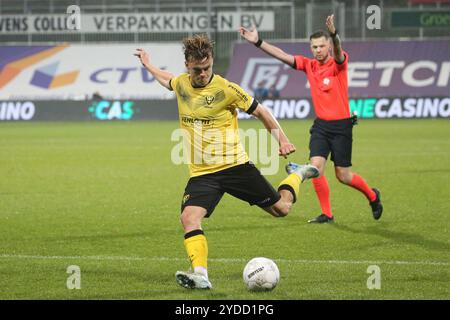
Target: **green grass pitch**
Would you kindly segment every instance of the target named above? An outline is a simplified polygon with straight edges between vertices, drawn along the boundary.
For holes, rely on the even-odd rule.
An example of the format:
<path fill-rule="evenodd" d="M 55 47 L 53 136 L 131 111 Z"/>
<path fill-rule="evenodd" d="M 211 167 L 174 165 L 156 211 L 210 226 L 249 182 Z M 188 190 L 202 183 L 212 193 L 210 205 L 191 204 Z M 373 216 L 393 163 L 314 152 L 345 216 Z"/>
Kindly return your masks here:
<path fill-rule="evenodd" d="M 176 285 L 174 273 L 189 267 L 183 243 L 183 233 L 179 220 L 180 203 L 188 175 L 186 165 L 172 165 L 170 154 L 175 143 L 170 141 L 171 131 L 178 127 L 178 122 L 84 123 L 0 123 L 0 299 L 289 299 L 450 299 L 450 185 L 450 122 L 445 120 L 362 120 L 354 129 L 353 171 L 361 174 L 369 183 L 381 190 L 385 210 L 380 221 L 373 220 L 367 201 L 359 192 L 338 183 L 334 177 L 332 163 L 326 165 L 336 223 L 328 225 L 310 225 L 305 222 L 321 212 L 311 182 L 302 184 L 300 198 L 287 218 L 276 219 L 259 209 L 226 195 L 210 218 L 203 224 L 209 247 L 209 272 L 214 288 L 208 292 L 187 290 Z M 257 256 L 269 257 L 277 262 L 281 275 L 280 283 L 273 292 L 252 294 L 245 289 L 241 275 L 247 260 Z M 310 121 L 280 121 L 297 150 L 291 161 L 307 162 Z M 81 273 L 81 289 L 68 290 L 66 283 L 69 275 L 67 268 L 72 265 L 79 266 Z M 380 267 L 381 289 L 368 289 L 367 282 L 371 274 L 366 271 L 371 264 Z M 278 174 L 266 177 L 275 185 L 285 176 L 283 168 L 287 161 L 282 158 Z M 259 121 L 240 121 L 240 128 L 263 128 Z"/>

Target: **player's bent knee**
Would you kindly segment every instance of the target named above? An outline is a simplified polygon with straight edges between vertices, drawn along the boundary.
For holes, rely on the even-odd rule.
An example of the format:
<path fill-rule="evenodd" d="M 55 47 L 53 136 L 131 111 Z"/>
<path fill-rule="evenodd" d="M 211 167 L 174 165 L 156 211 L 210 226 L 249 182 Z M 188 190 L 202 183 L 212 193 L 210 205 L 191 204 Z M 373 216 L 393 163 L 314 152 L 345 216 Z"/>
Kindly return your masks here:
<path fill-rule="evenodd" d="M 284 217 L 288 215 L 291 208 L 284 203 L 276 203 L 276 204 L 272 206 L 272 210 L 275 212 L 277 217 Z"/>
<path fill-rule="evenodd" d="M 285 217 L 289 214 L 289 210 L 281 209 L 283 210 L 278 210 L 277 213 L 278 213 L 278 217 Z"/>

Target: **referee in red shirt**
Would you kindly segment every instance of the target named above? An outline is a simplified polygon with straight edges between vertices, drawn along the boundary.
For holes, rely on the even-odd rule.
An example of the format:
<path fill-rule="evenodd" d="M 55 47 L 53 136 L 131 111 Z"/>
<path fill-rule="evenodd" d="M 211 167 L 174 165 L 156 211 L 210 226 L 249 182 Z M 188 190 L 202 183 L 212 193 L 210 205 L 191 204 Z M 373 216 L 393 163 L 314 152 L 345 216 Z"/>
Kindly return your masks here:
<path fill-rule="evenodd" d="M 331 159 L 334 163 L 336 178 L 342 183 L 357 189 L 366 196 L 371 206 L 374 219 L 380 219 L 383 209 L 381 202 L 380 191 L 375 188 L 371 188 L 361 176 L 350 171 L 351 165 L 353 120 L 350 114 L 348 99 L 348 83 L 347 78 L 348 54 L 342 50 L 340 38 L 334 24 L 334 15 L 327 16 L 326 23 L 328 32 L 322 31 L 317 31 L 310 36 L 310 46 L 314 59 L 310 59 L 300 55 L 291 55 L 259 38 L 257 29 L 250 30 L 240 27 L 241 36 L 273 57 L 298 70 L 305 72 L 309 81 L 314 108 L 317 117 L 310 131 L 310 162 L 320 170 L 320 176 L 312 181 L 321 206 L 322 214 L 307 222 L 314 223 L 325 223 L 334 221 L 330 203 L 330 189 L 324 173 L 326 161 L 331 152 Z M 290 164 L 286 168 L 295 167 L 297 164 Z M 332 48 L 334 56 L 330 54 Z"/>

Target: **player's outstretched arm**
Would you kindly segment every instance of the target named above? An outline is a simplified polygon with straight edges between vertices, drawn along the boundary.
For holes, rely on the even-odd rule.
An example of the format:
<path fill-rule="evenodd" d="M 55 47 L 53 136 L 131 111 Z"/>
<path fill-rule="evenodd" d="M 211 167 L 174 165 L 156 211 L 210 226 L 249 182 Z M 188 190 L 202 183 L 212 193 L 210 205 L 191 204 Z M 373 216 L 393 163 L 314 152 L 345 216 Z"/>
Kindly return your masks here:
<path fill-rule="evenodd" d="M 286 158 L 290 154 L 295 152 L 295 147 L 289 140 L 282 129 L 278 122 L 267 108 L 260 104 L 258 105 L 252 114 L 256 117 L 263 123 L 265 127 L 275 138 L 279 144 L 279 155 Z"/>
<path fill-rule="evenodd" d="M 294 56 L 289 54 L 285 52 L 281 49 L 277 47 L 266 42 L 259 38 L 258 32 L 256 28 L 249 30 L 241 26 L 239 30 L 241 36 L 245 39 L 250 43 L 255 45 L 271 56 L 287 64 L 292 67 L 294 66 L 294 62 L 295 60 Z"/>
<path fill-rule="evenodd" d="M 340 38 L 336 31 L 337 31 L 334 25 L 334 15 L 332 15 L 327 17 L 326 21 L 326 25 L 329 32 L 330 33 L 333 44 L 333 48 L 335 60 L 339 63 L 340 63 L 344 62 L 345 58 L 342 48 Z"/>
<path fill-rule="evenodd" d="M 170 86 L 170 81 L 174 76 L 169 72 L 163 70 L 157 67 L 150 63 L 149 55 L 148 54 L 144 49 L 140 48 L 138 48 L 134 54 L 136 56 L 140 59 L 140 61 L 145 68 L 151 73 L 160 84 L 170 90 L 173 90 Z"/>

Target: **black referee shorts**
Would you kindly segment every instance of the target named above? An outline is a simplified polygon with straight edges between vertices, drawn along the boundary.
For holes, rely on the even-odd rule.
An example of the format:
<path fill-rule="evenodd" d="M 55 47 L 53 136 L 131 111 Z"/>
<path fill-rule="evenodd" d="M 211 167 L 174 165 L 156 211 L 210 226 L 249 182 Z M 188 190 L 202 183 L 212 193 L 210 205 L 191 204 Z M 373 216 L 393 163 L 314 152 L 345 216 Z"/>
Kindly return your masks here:
<path fill-rule="evenodd" d="M 271 206 L 277 202 L 281 197 L 279 194 L 260 172 L 250 161 L 246 163 L 213 173 L 190 178 L 186 186 L 181 206 L 181 212 L 188 206 L 199 206 L 204 208 L 208 211 L 206 217 L 210 216 L 219 202 L 225 192 L 252 205 L 256 205 L 262 208 Z"/>
<path fill-rule="evenodd" d="M 310 130 L 310 142 L 309 146 L 310 150 L 310 158 L 316 156 L 320 156 L 327 159 L 331 152 L 331 159 L 334 163 L 335 166 L 344 167 L 348 167 L 352 166 L 351 160 L 352 154 L 352 142 L 353 140 L 352 135 L 353 123 L 351 118 L 347 119 L 327 121 L 319 119 L 315 119 L 314 123 Z"/>

